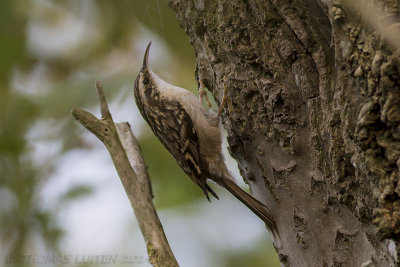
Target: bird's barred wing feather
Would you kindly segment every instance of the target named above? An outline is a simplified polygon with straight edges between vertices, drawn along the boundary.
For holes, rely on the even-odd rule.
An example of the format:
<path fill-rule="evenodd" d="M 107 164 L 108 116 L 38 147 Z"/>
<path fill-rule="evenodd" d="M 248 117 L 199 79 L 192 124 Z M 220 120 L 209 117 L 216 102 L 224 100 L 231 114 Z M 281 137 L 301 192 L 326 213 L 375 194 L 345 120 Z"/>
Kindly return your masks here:
<path fill-rule="evenodd" d="M 201 188 L 209 201 L 208 191 L 209 192 L 218 199 L 216 193 L 206 184 L 206 177 L 202 171 L 199 148 L 199 139 L 193 122 L 189 114 L 181 104 L 176 100 L 163 98 L 160 102 L 163 104 L 158 105 L 158 109 L 166 109 L 167 112 L 158 112 L 158 117 L 150 110 L 145 111 L 146 115 L 144 116 L 155 134 L 163 144 L 174 157 L 179 165 L 192 180 L 201 187 Z M 150 124 L 149 120 L 155 122 Z"/>

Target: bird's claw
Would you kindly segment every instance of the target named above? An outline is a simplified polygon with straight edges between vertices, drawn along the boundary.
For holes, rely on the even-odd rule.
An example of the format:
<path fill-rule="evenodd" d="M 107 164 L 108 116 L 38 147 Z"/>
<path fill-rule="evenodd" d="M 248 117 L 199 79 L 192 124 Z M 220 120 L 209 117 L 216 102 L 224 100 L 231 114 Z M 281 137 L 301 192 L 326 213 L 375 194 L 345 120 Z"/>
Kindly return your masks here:
<path fill-rule="evenodd" d="M 202 81 L 200 79 L 200 86 L 198 90 L 199 92 L 199 100 L 202 104 L 203 102 L 203 98 L 205 98 L 206 102 L 208 107 L 211 108 L 212 104 L 210 102 L 208 98 L 207 93 L 204 89 L 204 85 Z"/>

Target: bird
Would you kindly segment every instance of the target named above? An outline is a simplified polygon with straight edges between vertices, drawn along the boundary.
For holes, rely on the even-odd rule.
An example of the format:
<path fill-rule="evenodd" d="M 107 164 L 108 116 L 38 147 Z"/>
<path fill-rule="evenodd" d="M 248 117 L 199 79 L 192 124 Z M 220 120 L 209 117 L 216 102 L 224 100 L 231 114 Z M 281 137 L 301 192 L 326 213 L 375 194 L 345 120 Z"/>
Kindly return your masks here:
<path fill-rule="evenodd" d="M 137 106 L 141 114 L 154 133 L 165 147 L 169 151 L 186 174 L 190 177 L 192 181 L 200 187 L 209 201 L 211 195 L 219 199 L 214 190 L 207 184 L 207 180 L 211 180 L 226 189 L 264 221 L 268 229 L 275 235 L 278 231 L 275 221 L 269 209 L 262 203 L 246 192 L 237 185 L 227 167 L 222 152 L 222 141 L 220 123 L 220 118 L 226 97 L 226 86 L 224 92 L 224 99 L 221 103 L 218 114 L 213 109 L 206 110 L 203 106 L 202 99 L 205 94 L 202 81 L 200 78 L 199 98 L 187 90 L 170 84 L 163 80 L 152 71 L 149 65 L 150 42 L 147 47 L 144 56 L 143 63 L 134 85 L 134 95 Z"/>

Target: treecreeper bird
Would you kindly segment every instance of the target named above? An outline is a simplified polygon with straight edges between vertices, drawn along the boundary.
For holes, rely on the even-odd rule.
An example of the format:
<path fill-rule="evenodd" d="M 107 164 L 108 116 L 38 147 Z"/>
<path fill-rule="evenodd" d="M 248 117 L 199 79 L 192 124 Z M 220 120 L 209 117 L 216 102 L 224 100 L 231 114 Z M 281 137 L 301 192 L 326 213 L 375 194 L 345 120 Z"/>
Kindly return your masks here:
<path fill-rule="evenodd" d="M 203 191 L 209 201 L 209 193 L 218 199 L 217 195 L 206 182 L 208 178 L 226 189 L 264 221 L 271 232 L 277 234 L 276 224 L 268 208 L 236 185 L 225 164 L 221 149 L 221 131 L 219 125 L 221 112 L 223 108 L 222 103 L 218 115 L 213 110 L 205 111 L 201 100 L 204 95 L 202 82 L 200 79 L 200 94 L 199 99 L 189 91 L 169 84 L 157 76 L 150 68 L 148 61 L 151 41 L 147 47 L 144 57 L 143 65 L 135 81 L 134 92 L 136 103 L 142 115 L 154 133 L 176 160 L 179 165 L 184 171 Z"/>

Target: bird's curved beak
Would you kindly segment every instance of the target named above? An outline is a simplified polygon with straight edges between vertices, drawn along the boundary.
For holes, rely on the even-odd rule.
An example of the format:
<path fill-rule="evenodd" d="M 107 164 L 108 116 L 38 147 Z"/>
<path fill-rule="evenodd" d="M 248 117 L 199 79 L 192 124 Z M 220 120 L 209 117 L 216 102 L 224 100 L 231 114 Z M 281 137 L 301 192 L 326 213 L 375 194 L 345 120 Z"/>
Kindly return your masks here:
<path fill-rule="evenodd" d="M 152 42 L 150 41 L 146 49 L 144 56 L 142 69 L 145 70 L 147 70 L 149 66 L 148 64 L 148 60 L 150 47 Z"/>

